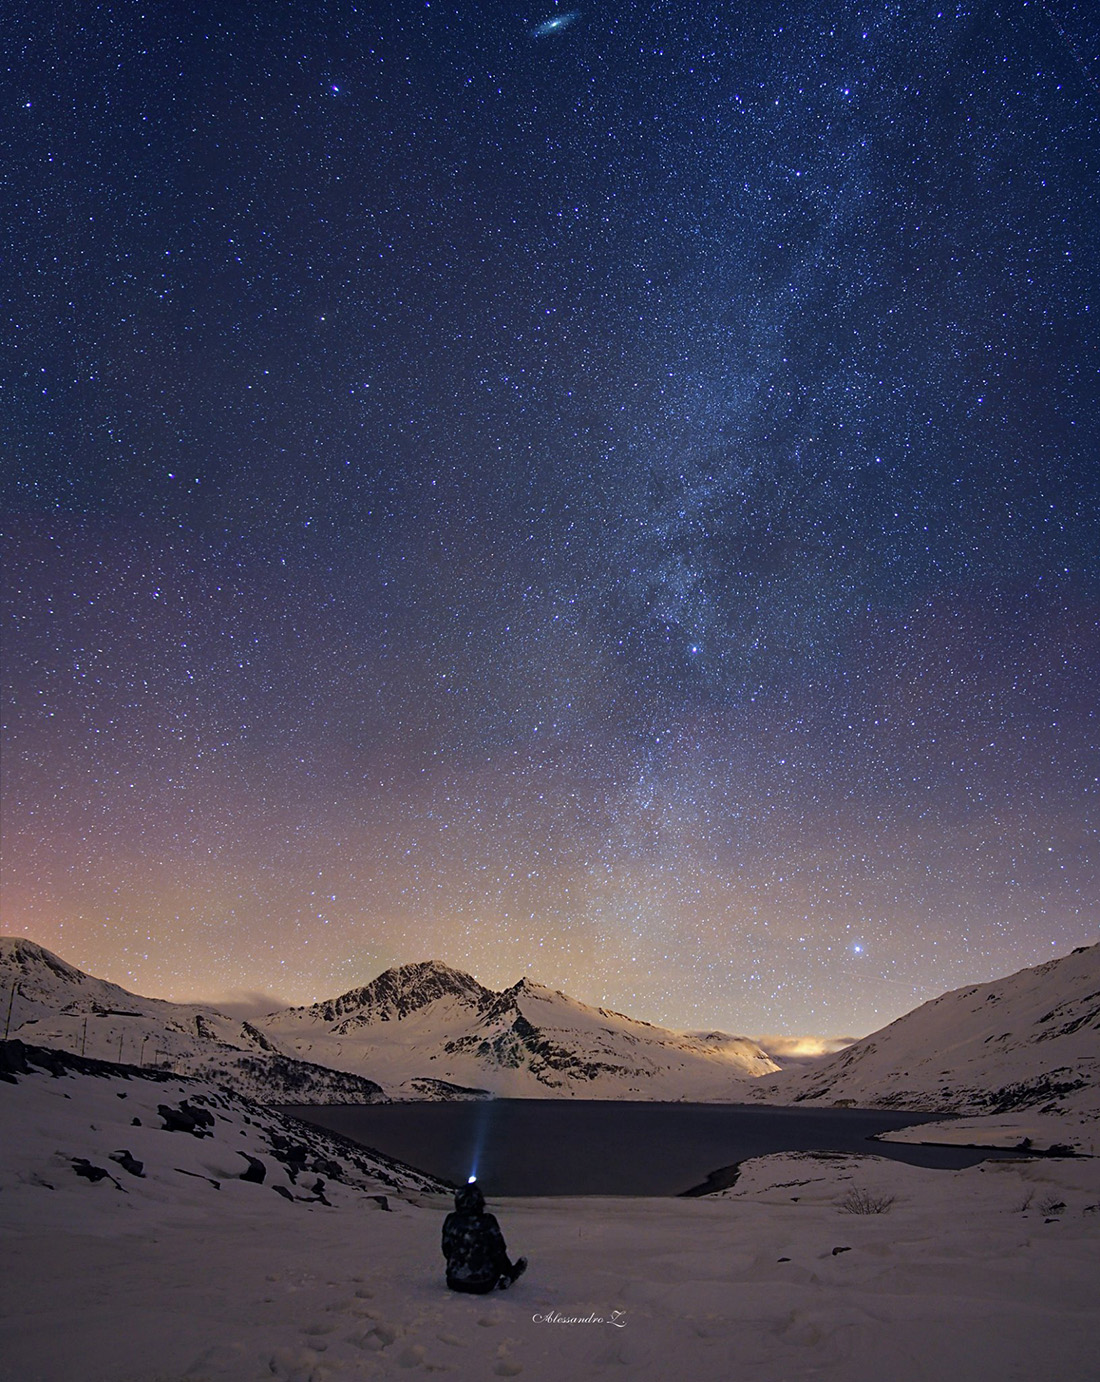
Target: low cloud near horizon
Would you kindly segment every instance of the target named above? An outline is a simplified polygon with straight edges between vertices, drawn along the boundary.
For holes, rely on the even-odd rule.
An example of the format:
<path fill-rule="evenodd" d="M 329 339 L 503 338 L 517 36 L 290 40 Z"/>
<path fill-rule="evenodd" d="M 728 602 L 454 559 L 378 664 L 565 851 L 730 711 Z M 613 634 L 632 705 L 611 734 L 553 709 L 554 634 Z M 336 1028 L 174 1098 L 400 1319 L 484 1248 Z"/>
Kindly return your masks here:
<path fill-rule="evenodd" d="M 262 1016 L 294 1006 L 289 1000 L 275 995 L 261 992 L 241 990 L 233 990 L 220 996 L 189 1000 L 195 1005 L 212 1007 L 228 1016 L 245 1020 Z"/>
<path fill-rule="evenodd" d="M 851 1036 L 824 1037 L 815 1036 L 764 1035 L 755 1038 L 756 1042 L 778 1064 L 785 1068 L 795 1066 L 812 1064 L 849 1046 L 859 1038 Z"/>

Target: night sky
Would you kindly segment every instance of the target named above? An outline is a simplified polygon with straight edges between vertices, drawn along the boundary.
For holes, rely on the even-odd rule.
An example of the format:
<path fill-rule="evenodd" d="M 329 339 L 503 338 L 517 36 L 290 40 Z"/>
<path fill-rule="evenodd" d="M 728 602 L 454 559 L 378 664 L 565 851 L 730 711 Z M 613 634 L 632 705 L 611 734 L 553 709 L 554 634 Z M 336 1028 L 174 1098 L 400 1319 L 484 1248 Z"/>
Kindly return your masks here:
<path fill-rule="evenodd" d="M 140 993 L 181 999 L 257 991 L 298 1003 L 339 993 L 395 963 L 438 958 L 500 988 L 522 976 L 666 1025 L 755 1033 L 868 1032 L 945 989 L 1007 973 L 1097 940 L 1100 656 L 1100 20 L 1091 4 L 828 0 L 519 7 L 498 0 L 153 4 L 16 4 L 4 23 L 3 491 L 6 542 L 3 926 Z"/>

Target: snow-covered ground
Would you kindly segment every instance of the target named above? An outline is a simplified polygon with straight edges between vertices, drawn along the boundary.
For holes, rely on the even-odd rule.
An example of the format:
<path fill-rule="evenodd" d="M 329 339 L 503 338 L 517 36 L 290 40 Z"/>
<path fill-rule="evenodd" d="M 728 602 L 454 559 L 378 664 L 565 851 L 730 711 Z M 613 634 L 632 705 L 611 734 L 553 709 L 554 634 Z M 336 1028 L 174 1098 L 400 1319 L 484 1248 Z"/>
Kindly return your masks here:
<path fill-rule="evenodd" d="M 1067 1149 L 1076 1154 L 1100 1156 L 1100 1122 L 1094 1112 L 1068 1113 L 1062 1110 L 1050 1113 L 1033 1110 L 1021 1110 L 1004 1114 L 968 1117 L 924 1123 L 881 1134 L 877 1140 L 913 1144 L 931 1144 L 991 1148 L 1025 1149 L 1042 1151 Z"/>
<path fill-rule="evenodd" d="M 746 1163 L 734 1188 L 706 1199 L 492 1201 L 513 1252 L 528 1255 L 531 1268 L 512 1291 L 483 1298 L 454 1295 L 444 1289 L 438 1236 L 449 1201 L 422 1179 L 330 1141 L 207 1084 L 96 1069 L 58 1075 L 34 1069 L 0 1085 L 0 1373 L 7 1382 L 346 1382 L 437 1374 L 462 1379 L 610 1378 L 633 1382 L 823 1379 L 827 1382 L 972 1382 L 1090 1378 L 1100 1349 L 1100 1161 L 1082 1158 L 989 1164 L 954 1173 L 924 1170 L 878 1158 L 787 1154 Z M 879 1214 L 845 1212 L 852 1191 L 892 1203 Z M 171 1131 L 161 1108 L 210 1116 Z M 239 1179 L 252 1160 L 263 1164 L 264 1182 Z M 94 1181 L 76 1171 L 81 1162 L 110 1173 Z"/>
<path fill-rule="evenodd" d="M 592 1094 L 621 1098 L 643 1070 L 655 1093 L 684 1098 L 703 1069 L 732 1077 L 722 1034 L 676 1037 L 527 984 L 485 1000 L 472 978 L 417 965 L 344 997 L 342 1010 L 295 1010 L 263 1030 L 213 1013 L 135 998 L 19 941 L 6 957 L 20 971 L 21 1037 L 57 1047 L 22 1067 L 19 1049 L 1 1048 L 15 1075 L 0 1084 L 0 1370 L 4 1382 L 345 1382 L 439 1373 L 461 1379 L 620 1378 L 627 1382 L 752 1378 L 754 1382 L 987 1382 L 1075 1382 L 1096 1376 L 1100 1331 L 1100 1158 L 1079 1156 L 984 1164 L 961 1172 L 930 1171 L 872 1156 L 784 1154 L 746 1162 L 734 1187 L 705 1199 L 549 1199 L 496 1202 L 512 1251 L 528 1254 L 532 1266 L 512 1291 L 483 1299 L 445 1291 L 438 1237 L 450 1199 L 420 1174 L 291 1121 L 210 1081 L 72 1058 L 76 1035 L 92 1043 L 171 1040 L 174 1060 L 268 1093 L 304 1079 L 322 1100 L 336 1098 L 340 1080 L 362 1080 L 361 1098 L 401 1071 L 408 1040 L 442 1079 L 461 1072 L 442 1057 L 522 1071 L 542 1089 L 570 1069 Z M 815 1067 L 747 1082 L 766 1101 L 962 1110 L 963 1120 L 893 1133 L 894 1138 L 1099 1150 L 1100 946 L 1002 980 L 948 994 Z"/>

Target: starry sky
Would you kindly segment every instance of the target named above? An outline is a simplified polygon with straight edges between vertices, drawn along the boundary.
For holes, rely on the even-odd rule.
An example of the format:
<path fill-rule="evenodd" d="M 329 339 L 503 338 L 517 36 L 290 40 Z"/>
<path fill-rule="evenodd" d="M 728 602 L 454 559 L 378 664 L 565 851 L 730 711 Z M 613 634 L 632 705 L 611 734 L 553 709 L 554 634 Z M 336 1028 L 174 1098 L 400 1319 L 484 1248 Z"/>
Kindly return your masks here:
<path fill-rule="evenodd" d="M 140 993 L 178 999 L 259 993 L 298 1003 L 336 994 L 397 963 L 435 957 L 500 988 L 523 976 L 665 1025 L 755 1033 L 866 1033 L 946 989 L 998 976 L 1097 940 L 1100 413 L 1100 20 L 1086 0 L 608 2 L 586 8 L 411 0 L 35 6 L 23 0 L 8 18 L 4 98 L 4 842 L 3 926 Z"/>

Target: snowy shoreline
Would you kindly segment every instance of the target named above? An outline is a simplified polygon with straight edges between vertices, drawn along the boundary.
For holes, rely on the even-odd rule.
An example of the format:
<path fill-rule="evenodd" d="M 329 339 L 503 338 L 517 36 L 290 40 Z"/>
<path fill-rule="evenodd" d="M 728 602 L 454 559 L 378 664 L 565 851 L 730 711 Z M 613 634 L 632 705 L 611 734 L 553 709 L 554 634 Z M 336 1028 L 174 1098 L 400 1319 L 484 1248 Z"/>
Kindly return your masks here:
<path fill-rule="evenodd" d="M 978 1382 L 997 1376 L 1084 1377 L 1100 1348 L 1096 1299 L 1100 1250 L 1100 1162 L 1092 1158 L 1029 1158 L 940 1172 L 868 1155 L 789 1153 L 744 1161 L 735 1187 L 703 1198 L 490 1198 L 512 1249 L 531 1258 L 530 1271 L 512 1291 L 484 1298 L 455 1296 L 444 1288 L 438 1234 L 451 1197 L 436 1183 L 210 1084 L 53 1054 L 0 1082 L 0 1213 L 5 1315 L 0 1334 L 6 1376 L 25 1382 L 355 1382 L 439 1373 L 462 1382 L 507 1377 L 556 1382 L 560 1377 L 666 1382 L 689 1375 L 710 1382 L 751 1375 L 753 1382 L 926 1382 L 943 1377 Z M 856 1201 L 884 1206 L 878 1214 L 846 1211 Z"/>

